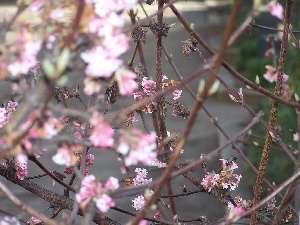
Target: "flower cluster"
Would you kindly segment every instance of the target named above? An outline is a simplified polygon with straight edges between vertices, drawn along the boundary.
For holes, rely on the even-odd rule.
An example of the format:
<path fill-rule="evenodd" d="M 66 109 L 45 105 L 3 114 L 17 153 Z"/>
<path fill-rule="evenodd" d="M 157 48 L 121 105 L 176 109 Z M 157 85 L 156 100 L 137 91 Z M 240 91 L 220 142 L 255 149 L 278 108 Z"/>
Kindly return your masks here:
<path fill-rule="evenodd" d="M 278 71 L 273 66 L 267 65 L 265 67 L 267 70 L 265 74 L 263 75 L 266 80 L 271 83 L 276 82 L 278 78 Z M 282 87 L 282 93 L 284 98 L 288 100 L 290 100 L 292 94 L 290 90 L 289 85 L 286 83 L 288 79 L 288 75 L 284 74 L 283 73 L 283 77 L 282 82 L 283 82 Z"/>
<path fill-rule="evenodd" d="M 156 92 L 156 82 L 147 78 L 145 76 L 141 82 L 141 86 L 143 90 L 143 92 L 135 92 L 134 94 L 134 98 L 138 100 L 142 100 L 144 98 L 148 96 L 154 95 Z M 151 101 L 149 102 L 141 108 L 141 110 L 148 113 L 152 113 L 155 108 L 155 102 L 153 101 Z M 170 80 L 170 82 L 166 83 L 167 82 L 163 82 L 164 81 L 168 79 L 167 76 L 163 76 L 162 82 L 162 87 L 163 90 L 169 87 L 174 86 L 178 83 L 178 82 L 174 80 Z M 176 89 L 173 92 L 173 100 L 176 100 L 181 97 L 182 90 Z"/>
<path fill-rule="evenodd" d="M 0 225 L 21 225 L 20 221 L 15 217 L 12 217 L 6 216 L 4 217 L 0 217 Z"/>
<path fill-rule="evenodd" d="M 15 47 L 17 48 L 16 52 L 18 56 L 15 61 L 10 64 L 7 66 L 7 70 L 11 73 L 12 76 L 17 76 L 21 74 L 27 74 L 31 68 L 36 66 L 39 62 L 36 57 L 41 48 L 41 44 L 42 44 L 41 40 L 34 39 L 33 37 L 24 26 L 23 28 L 22 26 L 21 31 L 22 32 L 17 41 L 17 43 L 15 43 Z"/>
<path fill-rule="evenodd" d="M 80 146 L 74 145 L 69 146 L 65 144 L 62 145 L 62 146 L 57 149 L 57 151 L 56 155 L 53 156 L 52 159 L 56 164 L 60 165 L 64 165 L 68 167 L 71 166 L 75 165 L 78 162 L 79 158 L 75 153 L 79 150 L 82 148 Z M 78 149 L 79 147 L 80 149 Z"/>
<path fill-rule="evenodd" d="M 18 103 L 16 102 L 9 101 L 7 104 L 6 108 L 4 107 L 0 107 L 0 129 L 5 126 L 5 125 L 9 120 L 11 116 L 15 111 L 17 106 L 18 106 Z"/>
<path fill-rule="evenodd" d="M 85 167 L 84 176 L 90 175 L 89 174 L 88 167 L 92 166 L 94 164 L 94 160 L 95 158 L 93 154 L 89 152 L 87 152 L 86 157 Z M 66 169 L 65 167 L 64 173 L 67 174 L 72 174 L 74 172 L 72 167 L 67 167 Z M 79 164 L 81 161 L 81 154 L 78 154 L 78 160 L 77 164 Z"/>
<path fill-rule="evenodd" d="M 284 16 L 283 15 L 284 10 L 281 4 L 276 3 L 275 1 L 271 1 L 269 4 L 269 12 L 272 16 L 276 17 L 281 20 L 283 20 Z"/>
<path fill-rule="evenodd" d="M 93 4 L 94 13 L 88 24 L 89 32 L 97 37 L 97 40 L 94 46 L 90 50 L 81 53 L 81 58 L 87 65 L 85 72 L 87 76 L 93 77 L 85 80 L 85 86 L 84 90 L 87 95 L 99 92 L 100 88 L 99 80 L 94 78 L 110 78 L 115 71 L 115 79 L 118 83 L 119 89 L 121 95 L 132 95 L 133 92 L 138 86 L 135 80 L 138 76 L 130 70 L 120 67 L 123 61 L 118 58 L 129 49 L 129 38 L 121 31 L 125 23 L 125 17 L 122 12 L 127 9 L 132 9 L 136 4 L 138 0 L 118 0 L 110 1 L 109 5 L 106 0 L 85 0 L 86 4 Z"/>
<path fill-rule="evenodd" d="M 123 130 L 120 137 L 118 146 L 117 151 L 125 157 L 124 162 L 126 166 L 136 165 L 139 161 L 140 162 L 144 165 L 151 165 L 152 161 L 156 159 L 157 154 L 155 150 L 156 150 L 156 136 L 154 132 L 153 132 L 149 134 L 145 134 L 141 131 L 137 129 L 131 128 L 132 129 Z"/>
<path fill-rule="evenodd" d="M 135 178 L 133 180 L 133 185 L 135 186 L 147 184 L 151 182 L 152 182 L 152 178 L 148 179 L 146 177 L 148 173 L 149 172 L 145 169 L 140 168 L 136 168 L 135 170 L 136 174 Z M 133 202 L 133 206 L 136 210 L 140 210 L 143 206 L 145 202 L 147 197 L 146 195 L 150 195 L 154 192 L 151 190 L 149 190 L 149 193 L 144 195 L 139 195 L 135 196 L 135 198 L 131 201 Z"/>
<path fill-rule="evenodd" d="M 82 180 L 80 189 L 78 193 L 77 193 L 75 197 L 77 202 L 79 203 L 81 208 L 85 208 L 90 201 L 93 200 L 96 204 L 96 206 L 100 212 L 106 213 L 111 207 L 115 206 L 115 202 L 111 199 L 107 192 L 111 190 L 115 190 L 119 187 L 119 183 L 117 178 L 111 177 L 107 180 L 106 184 L 103 186 L 100 181 L 96 179 L 97 178 L 93 175 L 88 175 Z"/>
<path fill-rule="evenodd" d="M 27 224 L 29 225 L 33 225 L 40 224 L 42 221 L 37 218 L 33 216 L 32 216 L 28 222 L 27 220 Z"/>
<path fill-rule="evenodd" d="M 114 144 L 114 140 L 113 137 L 114 131 L 109 124 L 106 123 L 102 117 L 98 112 L 94 111 L 94 112 L 91 119 L 90 118 L 90 123 L 93 127 L 93 130 L 89 138 L 89 139 L 91 142 L 95 147 L 106 148 L 110 147 Z"/>
<path fill-rule="evenodd" d="M 238 168 L 237 164 L 233 161 L 229 163 L 228 161 L 224 159 L 219 159 L 222 160 L 222 169 L 219 173 L 211 172 L 207 172 L 202 180 L 201 184 L 203 188 L 209 192 L 213 189 L 211 188 L 226 189 L 235 190 L 238 185 L 240 180 L 242 176 L 237 174 L 234 174 L 233 171 Z M 232 179 L 234 177 L 235 181 Z"/>
<path fill-rule="evenodd" d="M 24 180 L 24 179 L 28 173 L 27 166 L 27 156 L 23 154 L 19 154 L 17 158 L 16 157 L 15 165 L 16 173 L 19 180 Z"/>
<path fill-rule="evenodd" d="M 45 139 L 50 139 L 58 134 L 63 128 L 64 127 L 62 123 L 59 119 L 55 118 L 51 111 L 50 110 L 46 110 L 43 116 L 43 118 L 38 118 L 38 120 L 36 123 L 37 117 L 36 119 L 37 115 L 33 112 L 21 126 L 21 129 L 24 130 L 30 129 L 27 136 L 30 138 L 36 139 L 40 138 Z"/>

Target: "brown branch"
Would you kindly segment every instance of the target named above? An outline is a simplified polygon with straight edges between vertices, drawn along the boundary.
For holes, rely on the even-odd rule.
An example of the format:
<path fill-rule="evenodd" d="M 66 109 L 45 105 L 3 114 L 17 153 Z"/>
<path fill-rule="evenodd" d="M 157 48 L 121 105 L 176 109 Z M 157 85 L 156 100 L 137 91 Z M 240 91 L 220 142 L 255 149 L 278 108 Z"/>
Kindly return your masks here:
<path fill-rule="evenodd" d="M 61 225 L 65 224 L 61 222 L 57 222 L 54 220 L 50 219 L 47 217 L 41 214 L 34 209 L 27 205 L 16 197 L 0 180 L 0 190 L 11 202 L 22 210 L 33 216 L 37 218 L 46 224 L 51 225 Z"/>
<path fill-rule="evenodd" d="M 281 92 L 282 86 L 283 73 L 285 60 L 287 43 L 288 39 L 290 18 L 292 5 L 293 0 L 286 0 L 286 6 L 284 24 L 284 29 L 281 47 L 278 69 L 278 76 L 275 88 L 274 95 L 279 96 Z M 272 134 L 268 131 L 262 154 L 258 172 L 256 182 L 254 188 L 253 205 L 255 205 L 259 202 L 262 190 L 262 186 L 263 178 L 264 177 L 268 159 L 271 145 L 272 143 Z M 279 103 L 273 100 L 272 102 L 270 119 L 269 120 L 269 125 L 271 129 L 274 129 L 275 124 L 276 120 L 278 107 Z M 250 225 L 255 225 L 257 221 L 257 211 L 253 211 L 252 215 L 251 213 Z"/>
<path fill-rule="evenodd" d="M 44 188 L 35 183 L 30 181 L 26 178 L 23 180 L 19 180 L 14 169 L 12 168 L 5 168 L 4 166 L 0 165 L 0 175 L 9 181 L 17 185 L 30 192 L 36 196 L 52 204 L 61 208 L 62 209 L 72 210 L 73 209 L 74 201 L 71 199 L 63 195 L 59 195 Z M 98 224 L 104 223 L 106 225 L 121 225 L 107 217 L 103 218 L 103 216 L 99 213 L 95 213 L 94 218 L 93 216 L 93 221 Z M 78 215 L 83 216 L 83 212 L 79 209 L 78 214 Z M 36 217 L 40 219 L 40 218 L 36 216 Z M 57 225 L 57 223 L 53 224 Z M 30 213 L 33 215 L 35 214 Z"/>

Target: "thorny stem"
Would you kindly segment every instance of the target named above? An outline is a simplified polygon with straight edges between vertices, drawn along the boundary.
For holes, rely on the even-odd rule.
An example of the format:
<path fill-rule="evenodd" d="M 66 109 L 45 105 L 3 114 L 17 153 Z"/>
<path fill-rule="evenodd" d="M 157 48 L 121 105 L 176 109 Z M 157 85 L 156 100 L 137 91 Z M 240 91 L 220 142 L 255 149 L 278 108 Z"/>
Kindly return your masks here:
<path fill-rule="evenodd" d="M 292 5 L 293 0 L 286 0 L 286 7 L 284 21 L 284 28 L 282 41 L 278 69 L 278 76 L 275 88 L 274 95 L 279 96 L 281 92 L 282 86 L 283 73 L 285 60 L 287 43 L 288 39 L 290 18 Z M 264 147 L 262 154 L 258 172 L 256 182 L 254 188 L 253 204 L 254 206 L 259 202 L 262 189 L 262 183 L 266 168 L 269 155 L 270 149 L 272 142 L 272 134 L 268 131 Z M 271 129 L 274 129 L 275 124 L 277 115 L 277 111 L 279 103 L 273 100 L 272 102 L 270 119 L 269 120 L 269 125 Z M 257 221 L 257 211 L 253 211 L 252 215 L 251 213 L 250 225 L 255 225 Z"/>

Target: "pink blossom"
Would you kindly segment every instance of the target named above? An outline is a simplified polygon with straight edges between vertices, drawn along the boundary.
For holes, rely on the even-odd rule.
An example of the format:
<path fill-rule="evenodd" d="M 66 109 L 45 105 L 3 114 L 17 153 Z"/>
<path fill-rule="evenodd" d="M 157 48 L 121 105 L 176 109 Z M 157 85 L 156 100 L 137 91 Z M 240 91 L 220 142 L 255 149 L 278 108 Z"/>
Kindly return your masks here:
<path fill-rule="evenodd" d="M 136 168 L 135 170 L 136 174 L 135 178 L 133 180 L 135 186 L 147 184 L 151 182 L 152 182 L 152 178 L 148 179 L 146 179 L 146 177 L 148 173 L 149 172 L 145 169 L 140 168 Z"/>
<path fill-rule="evenodd" d="M 266 74 L 263 75 L 265 79 L 271 83 L 272 83 L 277 80 L 276 71 L 277 70 L 273 67 L 269 65 L 266 65 L 265 68 L 267 69 Z"/>
<path fill-rule="evenodd" d="M 239 220 L 241 215 L 246 211 L 241 207 L 243 206 L 238 206 L 234 207 L 234 208 L 230 210 L 229 215 L 228 214 L 227 219 L 233 221 L 231 222 L 235 222 Z"/>
<path fill-rule="evenodd" d="M 292 95 L 292 91 L 290 89 L 289 85 L 285 83 L 282 84 L 282 88 L 281 92 L 283 95 L 284 99 L 289 100 L 291 99 Z"/>
<path fill-rule="evenodd" d="M 125 22 L 125 18 L 122 14 L 120 15 L 119 15 L 115 13 L 111 13 L 107 16 L 102 18 L 94 18 L 89 21 L 88 26 L 90 32 L 97 35 L 99 37 L 104 37 L 108 38 L 113 36 L 115 32 L 116 31 L 120 31 L 120 28 L 124 26 Z M 104 4 L 108 5 L 107 3 Z"/>
<path fill-rule="evenodd" d="M 115 202 L 106 194 L 102 194 L 101 197 L 96 200 L 96 205 L 100 212 L 101 211 L 102 213 L 106 213 L 110 208 L 115 206 Z"/>
<path fill-rule="evenodd" d="M 45 0 L 35 0 L 31 2 L 29 6 L 29 7 L 32 12 L 36 12 L 45 4 Z"/>
<path fill-rule="evenodd" d="M 162 162 L 157 159 L 154 159 L 151 164 L 151 166 L 155 166 L 159 168 L 163 168 L 167 167 L 167 164 Z"/>
<path fill-rule="evenodd" d="M 89 96 L 91 96 L 92 95 L 100 92 L 101 88 L 100 80 L 95 79 L 91 77 L 86 77 L 84 80 L 84 93 Z"/>
<path fill-rule="evenodd" d="M 272 82 L 277 81 L 277 78 L 278 76 L 276 68 L 272 67 L 274 66 L 266 65 L 265 68 L 267 69 L 266 74 L 263 75 L 265 79 L 271 83 L 274 83 Z M 282 80 L 284 84 L 288 79 L 288 75 L 284 74 L 283 73 L 283 77 Z"/>
<path fill-rule="evenodd" d="M 54 10 L 50 13 L 50 18 L 53 20 L 58 20 L 64 17 L 64 13 L 61 8 L 58 8 Z"/>
<path fill-rule="evenodd" d="M 85 71 L 86 75 L 92 76 L 95 77 L 110 77 L 113 72 L 122 64 L 122 61 L 115 57 L 109 57 L 108 52 L 106 52 L 101 46 L 97 46 L 92 49 L 88 51 L 81 53 L 81 57 L 85 63 L 86 62 L 88 64 Z"/>
<path fill-rule="evenodd" d="M 175 89 L 173 92 L 173 100 L 176 100 L 180 98 L 181 96 L 182 90 Z"/>
<path fill-rule="evenodd" d="M 299 140 L 299 134 L 297 131 L 294 135 L 293 133 L 293 141 L 298 142 Z"/>
<path fill-rule="evenodd" d="M 111 177 L 107 183 L 107 184 L 111 184 L 103 188 L 102 184 L 96 179 L 94 175 L 88 175 L 82 180 L 81 185 L 79 192 L 75 196 L 76 199 L 82 208 L 83 208 L 92 200 L 94 200 L 99 211 L 106 213 L 111 207 L 115 206 L 115 202 L 105 193 L 104 192 L 111 189 L 114 190 L 118 187 L 118 180 L 115 178 Z"/>
<path fill-rule="evenodd" d="M 0 108 L 0 123 L 5 123 L 7 119 L 7 110 L 4 108 Z"/>
<path fill-rule="evenodd" d="M 14 62 L 13 63 L 8 65 L 8 70 L 13 76 L 17 76 L 19 74 L 27 74 L 30 69 L 38 64 L 38 59 L 37 61 L 36 56 L 39 51 L 41 47 L 41 40 L 30 40 L 24 44 L 24 46 L 20 53 L 20 57 Z"/>
<path fill-rule="evenodd" d="M 86 166 L 88 167 L 93 165 L 94 164 L 94 160 L 95 158 L 93 154 L 89 153 L 87 153 L 86 158 Z"/>
<path fill-rule="evenodd" d="M 141 83 L 142 87 L 144 91 L 147 95 L 151 95 L 155 93 L 156 89 L 156 82 L 152 81 L 154 80 L 149 80 L 147 77 L 144 77 Z"/>
<path fill-rule="evenodd" d="M 284 12 L 282 5 L 278 3 L 278 4 L 273 5 L 275 4 L 273 4 L 269 5 L 269 13 L 273 16 L 277 17 L 278 19 L 283 20 L 284 16 L 283 15 L 283 10 Z"/>
<path fill-rule="evenodd" d="M 57 149 L 57 151 L 56 155 L 53 156 L 52 159 L 56 164 L 60 165 L 64 165 L 69 167 L 70 166 L 74 165 L 74 160 L 72 163 L 72 155 L 70 154 L 74 154 L 68 149 L 70 148 L 66 145 L 64 145 Z M 76 161 L 75 162 L 76 164 Z"/>
<path fill-rule="evenodd" d="M 42 149 L 34 154 L 36 158 L 40 158 L 42 154 L 46 151 L 48 150 L 45 148 Z"/>
<path fill-rule="evenodd" d="M 115 190 L 119 188 L 119 183 L 118 179 L 113 177 L 109 177 L 109 178 L 106 183 L 104 187 L 104 188 L 112 190 Z"/>
<path fill-rule="evenodd" d="M 56 37 L 53 35 L 49 35 L 49 38 L 48 36 L 46 45 L 47 49 L 53 49 L 54 42 L 56 41 Z"/>
<path fill-rule="evenodd" d="M 137 210 L 140 210 L 143 206 L 145 204 L 145 200 L 144 196 L 140 195 L 136 196 L 132 201 L 133 203 L 133 207 Z"/>
<path fill-rule="evenodd" d="M 22 159 L 20 157 L 16 159 L 15 166 L 17 176 L 19 180 L 24 180 L 24 179 L 28 173 L 27 166 L 27 158 L 26 156 L 26 160 Z"/>
<path fill-rule="evenodd" d="M 104 148 L 110 147 L 114 144 L 114 140 L 113 137 L 114 131 L 109 124 L 105 123 L 103 119 L 99 114 L 99 113 L 95 111 L 90 121 L 91 125 L 94 126 L 92 133 L 89 138 L 89 139 L 93 145 L 97 147 Z"/>
<path fill-rule="evenodd" d="M 27 224 L 30 225 L 35 225 L 41 223 L 42 221 L 37 218 L 33 216 L 32 216 L 28 222 L 27 220 Z"/>
<path fill-rule="evenodd" d="M 96 197 L 99 195 L 101 195 L 102 188 L 102 184 L 98 181 L 94 175 L 88 175 L 83 178 L 79 192 L 75 196 L 76 200 L 80 205 L 83 209 L 94 197 Z"/>
<path fill-rule="evenodd" d="M 67 167 L 66 169 L 65 167 L 64 173 L 67 174 L 72 174 L 73 172 L 73 168 L 71 167 Z"/>
<path fill-rule="evenodd" d="M 124 53 L 129 49 L 129 42 L 128 38 L 125 34 L 121 33 L 117 34 L 115 34 L 111 36 L 105 38 L 102 44 L 105 46 L 105 50 L 108 52 L 110 57 L 118 57 Z"/>
<path fill-rule="evenodd" d="M 141 220 L 138 225 L 147 225 L 147 221 L 145 220 Z"/>
<path fill-rule="evenodd" d="M 121 68 L 117 70 L 115 74 L 115 78 L 118 84 L 120 94 L 122 95 L 126 95 L 128 96 L 133 94 L 134 90 L 135 90 L 138 88 L 138 84 L 135 80 L 137 77 L 137 75 L 133 72 L 124 68 Z"/>
<path fill-rule="evenodd" d="M 128 129 L 130 130 L 123 131 L 121 137 L 119 141 L 119 145 L 117 151 L 120 153 L 124 155 L 125 159 L 124 161 L 126 166 L 135 165 L 139 162 L 140 162 L 144 165 L 151 165 L 152 161 L 156 158 L 157 154 L 155 150 L 156 150 L 156 140 L 155 133 L 153 132 L 149 134 L 143 134 L 140 130 L 134 129 Z"/>

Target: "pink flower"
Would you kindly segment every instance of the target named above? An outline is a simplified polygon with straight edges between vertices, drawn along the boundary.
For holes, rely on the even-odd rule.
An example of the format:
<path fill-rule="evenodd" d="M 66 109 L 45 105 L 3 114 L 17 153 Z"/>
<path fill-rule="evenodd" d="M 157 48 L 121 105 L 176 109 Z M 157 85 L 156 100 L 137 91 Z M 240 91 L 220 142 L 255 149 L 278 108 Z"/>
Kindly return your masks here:
<path fill-rule="evenodd" d="M 274 66 L 266 65 L 265 68 L 267 69 L 266 74 L 263 75 L 265 79 L 271 83 L 274 83 L 272 82 L 277 81 L 278 76 L 276 68 L 272 67 Z M 284 74 L 283 75 L 283 82 L 285 83 L 288 79 L 288 75 Z"/>
<path fill-rule="evenodd" d="M 105 193 L 103 192 L 110 190 L 114 190 L 119 187 L 118 181 L 116 178 L 110 177 L 108 182 L 106 182 L 113 185 L 106 185 L 108 186 L 103 188 L 103 187 L 101 183 L 97 180 L 96 179 L 94 175 L 88 175 L 82 180 L 81 185 L 79 192 L 75 196 L 76 199 L 82 208 L 83 208 L 92 200 L 94 200 L 99 211 L 106 213 L 111 207 L 115 206 L 115 202 Z"/>
<path fill-rule="evenodd" d="M 144 77 L 141 83 L 142 87 L 144 91 L 147 95 L 151 95 L 155 93 L 156 89 L 156 82 L 155 82 L 152 80 L 148 80 L 148 78 L 146 77 Z"/>
<path fill-rule="evenodd" d="M 95 79 L 91 77 L 86 77 L 84 80 L 84 93 L 89 96 L 91 96 L 92 95 L 100 92 L 101 88 L 100 80 Z"/>
<path fill-rule="evenodd" d="M 26 159 L 18 157 L 16 160 L 15 165 L 16 173 L 19 180 L 24 180 L 24 179 L 28 173 L 27 166 L 27 157 L 25 157 Z"/>
<path fill-rule="evenodd" d="M 273 67 L 269 65 L 266 65 L 265 68 L 267 69 L 266 74 L 263 75 L 265 79 L 271 83 L 272 83 L 277 80 L 276 71 L 277 70 Z"/>
<path fill-rule="evenodd" d="M 126 95 L 128 96 L 133 94 L 134 90 L 135 90 L 138 88 L 138 84 L 135 80 L 137 77 L 137 75 L 133 72 L 124 68 L 121 68 L 115 72 L 115 78 L 118 84 L 120 94 L 122 95 Z"/>
<path fill-rule="evenodd" d="M 32 12 L 36 12 L 45 4 L 45 0 L 35 0 L 31 2 L 29 6 L 29 7 Z"/>
<path fill-rule="evenodd" d="M 147 221 L 145 220 L 141 220 L 138 225 L 147 225 Z"/>
<path fill-rule="evenodd" d="M 173 100 L 176 100 L 181 97 L 182 90 L 175 89 L 173 92 Z"/>
<path fill-rule="evenodd" d="M 95 158 L 93 154 L 89 153 L 87 153 L 86 158 L 86 165 L 87 167 L 92 166 Z"/>
<path fill-rule="evenodd" d="M 109 57 L 109 53 L 104 50 L 102 46 L 97 46 L 92 49 L 88 51 L 81 53 L 81 57 L 85 63 L 86 62 L 88 64 L 85 71 L 86 75 L 92 76 L 95 77 L 110 77 L 113 72 L 122 64 L 122 61 L 115 57 Z"/>
<path fill-rule="evenodd" d="M 76 163 L 76 161 L 74 161 L 72 163 L 72 155 L 70 154 L 74 154 L 68 149 L 70 148 L 66 145 L 63 145 L 63 146 L 57 149 L 57 151 L 56 155 L 53 156 L 52 159 L 56 164 L 60 165 L 64 165 L 68 167 L 74 165 L 74 162 Z"/>
<path fill-rule="evenodd" d="M 299 140 L 299 134 L 297 131 L 294 135 L 293 133 L 293 141 L 298 142 Z"/>
<path fill-rule="evenodd" d="M 109 178 L 106 183 L 104 187 L 104 188 L 112 190 L 115 190 L 119 188 L 119 183 L 118 179 L 113 177 L 109 177 Z"/>
<path fill-rule="evenodd" d="M 284 12 L 282 5 L 280 4 L 271 4 L 273 5 L 269 5 L 269 13 L 273 16 L 277 17 L 278 19 L 283 20 L 284 16 L 283 15 L 283 10 Z"/>
<path fill-rule="evenodd" d="M 110 147 L 114 144 L 114 140 L 113 137 L 114 131 L 109 124 L 105 123 L 99 113 L 95 111 L 90 121 L 91 125 L 94 126 L 92 133 L 89 138 L 89 139 L 93 145 L 97 147 L 104 148 Z"/>
<path fill-rule="evenodd" d="M 64 17 L 64 13 L 61 8 L 58 8 L 54 10 L 50 13 L 50 18 L 53 20 L 58 20 Z"/>
<path fill-rule="evenodd" d="M 35 225 L 41 223 L 42 221 L 33 216 L 32 216 L 28 222 L 27 220 L 27 224 L 30 225 Z"/>
<path fill-rule="evenodd" d="M 7 120 L 7 110 L 4 108 L 0 108 L 0 123 L 2 124 L 6 122 Z"/>
<path fill-rule="evenodd" d="M 151 165 L 152 161 L 156 158 L 157 154 L 155 150 L 156 150 L 156 137 L 154 131 L 150 134 L 143 134 L 140 130 L 134 129 L 128 129 L 130 130 L 123 131 L 119 141 L 119 145 L 117 151 L 123 155 L 124 155 L 125 159 L 124 161 L 126 166 L 135 165 L 139 162 L 140 162 L 144 165 Z"/>
<path fill-rule="evenodd" d="M 146 184 L 150 183 L 151 181 L 152 183 L 152 178 L 148 179 L 146 179 L 146 177 L 148 173 L 149 172 L 145 169 L 140 168 L 136 168 L 135 170 L 136 174 L 135 178 L 133 180 L 135 186 Z"/>
<path fill-rule="evenodd" d="M 88 175 L 83 178 L 79 192 L 75 196 L 76 200 L 80 205 L 83 209 L 94 197 L 96 197 L 101 194 L 102 190 L 102 184 L 98 181 L 94 175 Z"/>
<path fill-rule="evenodd" d="M 136 196 L 132 201 L 133 203 L 133 207 L 137 210 L 140 210 L 143 206 L 145 204 L 145 200 L 144 196 L 140 195 Z"/>
<path fill-rule="evenodd" d="M 96 205 L 100 212 L 101 211 L 102 213 L 106 213 L 110 208 L 115 206 L 115 202 L 106 194 L 102 194 L 101 197 L 96 200 Z"/>
<path fill-rule="evenodd" d="M 115 34 L 111 36 L 105 38 L 103 42 L 103 47 L 104 45 L 107 52 L 108 52 L 110 57 L 118 57 L 124 53 L 129 49 L 129 42 L 128 38 L 125 34 L 121 33 L 117 34 Z"/>
<path fill-rule="evenodd" d="M 30 40 L 24 44 L 24 46 L 21 52 L 20 53 L 20 57 L 13 63 L 8 65 L 8 70 L 13 76 L 17 76 L 19 74 L 27 74 L 30 69 L 38 64 L 38 60 L 36 59 L 36 55 L 37 55 L 41 47 L 41 40 Z"/>

